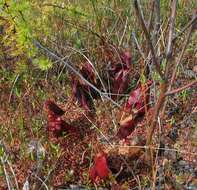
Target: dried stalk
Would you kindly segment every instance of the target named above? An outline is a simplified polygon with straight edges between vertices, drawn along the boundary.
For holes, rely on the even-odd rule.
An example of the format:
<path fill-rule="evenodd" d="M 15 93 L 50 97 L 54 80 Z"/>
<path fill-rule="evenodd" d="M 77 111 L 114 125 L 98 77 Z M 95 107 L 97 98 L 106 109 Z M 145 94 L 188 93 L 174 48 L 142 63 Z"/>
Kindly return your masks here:
<path fill-rule="evenodd" d="M 193 29 L 194 23 L 191 26 L 190 24 L 189 32 L 188 32 L 186 37 L 184 43 L 182 50 L 180 54 L 180 56 L 179 56 L 173 71 L 169 86 L 168 87 L 168 91 L 170 91 L 175 80 L 177 71 L 178 68 L 181 63 L 183 56 L 185 52 L 187 46 L 189 42 Z M 162 109 L 162 115 L 164 115 L 165 109 L 167 104 L 167 100 L 166 100 Z M 196 12 L 193 13 L 193 18 L 195 18 L 195 16 Z"/>
<path fill-rule="evenodd" d="M 177 62 L 173 71 L 172 76 L 170 82 L 169 89 L 167 90 L 171 90 L 171 87 L 174 82 L 175 78 L 176 78 L 176 74 L 178 67 L 179 66 L 181 62 L 187 46 L 189 42 L 193 28 L 193 25 L 191 25 L 188 33 L 187 34 L 182 50 L 180 56 L 178 58 Z"/>
<path fill-rule="evenodd" d="M 186 31 L 191 25 L 195 25 L 197 20 L 197 15 L 194 15 L 194 16 L 185 26 L 173 39 L 173 42 L 177 40 L 176 39 Z"/>
<path fill-rule="evenodd" d="M 167 89 L 167 85 L 164 81 L 164 83 L 161 83 L 160 90 L 160 95 L 158 100 L 154 108 L 154 111 L 151 123 L 150 122 L 150 126 L 148 130 L 146 144 L 148 147 L 151 144 L 154 131 L 156 127 L 157 123 L 157 119 L 159 115 L 160 110 L 162 107 L 166 96 L 165 95 Z"/>
<path fill-rule="evenodd" d="M 148 23 L 148 32 L 150 33 L 152 25 L 154 12 L 155 2 L 156 1 L 152 1 L 151 8 L 151 12 Z"/>
<path fill-rule="evenodd" d="M 175 26 L 176 10 L 177 4 L 177 0 L 172 0 L 171 6 L 171 10 L 170 23 L 169 30 L 168 41 L 166 53 L 166 61 L 165 73 L 164 75 L 166 80 L 168 78 L 169 70 L 172 60 L 172 53 L 173 41 Z"/>
<path fill-rule="evenodd" d="M 167 79 L 169 72 L 169 65 L 171 61 L 172 57 L 172 48 L 173 44 L 172 41 L 174 33 L 175 22 L 176 12 L 176 8 L 177 0 L 173 0 L 171 6 L 172 7 L 171 12 L 170 25 L 168 41 L 167 49 L 166 54 L 166 66 L 165 70 L 164 79 L 163 83 L 161 83 L 160 88 L 160 93 L 159 98 L 155 106 L 153 115 L 153 119 L 148 130 L 147 139 L 146 144 L 149 146 L 151 144 L 154 131 L 156 127 L 157 123 L 157 119 L 159 115 L 160 110 L 162 107 L 165 100 L 165 94 L 167 90 Z"/>
<path fill-rule="evenodd" d="M 182 87 L 169 91 L 164 94 L 167 96 L 172 95 L 176 93 L 178 93 L 192 86 L 197 84 L 197 80 L 195 80 L 190 83 Z"/>
<path fill-rule="evenodd" d="M 145 23 L 145 20 L 144 20 L 142 12 L 140 8 L 138 0 L 136 0 L 134 1 L 134 5 L 136 12 L 137 16 L 139 20 L 145 35 L 146 39 L 152 55 L 152 59 L 154 64 L 156 68 L 156 70 L 162 79 L 164 79 L 163 73 L 162 73 L 159 62 L 156 56 L 155 49 L 154 51 L 153 42 L 152 44 L 150 33 L 149 34 L 148 29 Z"/>
<path fill-rule="evenodd" d="M 161 23 L 160 20 L 160 0 L 155 0 L 155 14 L 156 16 L 155 20 L 155 24 L 153 34 L 154 34 L 153 39 L 154 44 L 157 44 L 155 43 L 159 40 L 158 39 L 160 28 Z"/>

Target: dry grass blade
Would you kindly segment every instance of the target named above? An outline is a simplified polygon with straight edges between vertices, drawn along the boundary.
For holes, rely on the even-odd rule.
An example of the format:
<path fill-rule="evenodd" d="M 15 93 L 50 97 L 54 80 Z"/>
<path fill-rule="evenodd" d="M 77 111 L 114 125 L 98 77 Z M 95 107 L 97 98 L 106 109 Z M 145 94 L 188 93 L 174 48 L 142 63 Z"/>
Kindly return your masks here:
<path fill-rule="evenodd" d="M 6 180 L 7 185 L 8 189 L 8 190 L 12 190 L 12 185 L 10 179 L 10 178 L 7 171 L 5 166 L 5 162 L 3 158 L 1 156 L 0 158 L 3 169 Z"/>
<path fill-rule="evenodd" d="M 146 60 L 146 58 L 143 51 L 142 50 L 142 49 L 139 43 L 138 42 L 138 41 L 134 32 L 132 32 L 132 36 L 134 40 L 138 50 L 144 60 Z"/>

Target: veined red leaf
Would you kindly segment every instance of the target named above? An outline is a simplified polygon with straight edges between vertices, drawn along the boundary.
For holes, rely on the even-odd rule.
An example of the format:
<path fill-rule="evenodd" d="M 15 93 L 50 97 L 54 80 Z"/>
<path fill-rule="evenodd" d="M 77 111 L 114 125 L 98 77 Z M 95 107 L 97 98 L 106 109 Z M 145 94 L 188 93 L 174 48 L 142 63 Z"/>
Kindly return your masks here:
<path fill-rule="evenodd" d="M 127 68 L 130 68 L 131 62 L 131 55 L 130 51 L 126 50 L 125 52 L 122 52 L 121 56 L 120 54 L 122 62 L 126 64 Z"/>
<path fill-rule="evenodd" d="M 121 70 L 115 75 L 114 84 L 112 90 L 113 93 L 117 94 L 121 94 L 125 92 L 128 88 L 129 84 L 129 77 L 128 70 Z"/>
<path fill-rule="evenodd" d="M 132 116 L 129 116 L 124 119 L 125 120 L 120 121 L 120 127 L 117 133 L 117 135 L 120 139 L 124 139 L 131 134 L 134 130 L 137 124 L 136 119 L 133 119 Z"/>
<path fill-rule="evenodd" d="M 54 117 L 59 117 L 61 116 L 66 112 L 63 110 L 52 101 L 51 100 L 47 100 L 44 105 L 45 108 L 49 116 L 50 115 Z"/>
<path fill-rule="evenodd" d="M 89 62 L 86 62 L 82 67 L 80 71 L 83 77 L 86 79 L 91 82 L 96 83 L 96 78 L 94 70 L 92 66 Z"/>
<path fill-rule="evenodd" d="M 149 81 L 144 86 L 140 86 L 130 93 L 130 95 L 126 105 L 126 109 L 124 111 L 126 112 L 133 108 L 134 109 L 138 111 L 134 114 L 134 119 L 131 115 L 125 118 L 124 120 L 120 121 L 120 127 L 118 131 L 117 135 L 120 139 L 124 139 L 132 133 L 136 127 L 139 121 L 141 120 L 145 113 L 145 104 L 148 104 L 149 94 L 149 87 L 151 83 L 153 82 Z M 147 107 L 149 107 L 148 105 Z"/>
<path fill-rule="evenodd" d="M 72 126 L 67 123 L 63 120 L 62 121 L 61 116 L 66 112 L 64 111 L 52 101 L 51 100 L 47 100 L 45 103 L 44 107 L 47 112 L 48 121 L 47 126 L 47 130 L 57 136 L 61 135 L 63 132 L 76 133 L 76 129 Z"/>
<path fill-rule="evenodd" d="M 144 112 L 144 101 L 142 92 L 142 88 L 140 87 L 131 92 L 128 100 L 126 106 L 127 109 L 135 108 L 141 112 Z"/>
<path fill-rule="evenodd" d="M 97 154 L 94 159 L 94 165 L 90 168 L 89 173 L 90 177 L 93 182 L 97 182 L 101 179 L 104 179 L 108 177 L 110 172 L 109 167 L 108 169 L 106 154 L 103 152 L 101 152 Z"/>
<path fill-rule="evenodd" d="M 137 110 L 138 114 L 144 114 L 145 112 L 145 104 L 148 104 L 149 94 L 149 88 L 152 83 L 152 81 L 148 81 L 147 83 L 142 86 L 143 85 L 141 85 L 130 93 L 130 95 L 126 105 L 126 109 L 136 108 L 135 109 Z"/>
<path fill-rule="evenodd" d="M 82 79 L 74 77 L 72 77 L 72 92 L 73 96 L 77 99 L 80 104 L 85 110 L 90 111 L 93 107 L 93 98 L 98 98 L 99 96 L 99 94 L 91 87 L 85 83 Z M 91 64 L 87 62 L 87 63 L 84 64 L 80 70 L 80 72 L 84 78 L 90 82 L 95 86 L 98 87 L 99 84 L 98 83 L 96 79 L 95 73 Z"/>
<path fill-rule="evenodd" d="M 72 126 L 70 125 L 60 118 L 56 118 L 56 119 L 48 121 L 48 126 L 47 124 L 48 131 L 53 133 L 54 135 L 59 136 L 64 132 L 72 133 L 76 133 L 76 129 Z"/>
<path fill-rule="evenodd" d="M 93 101 L 91 96 L 88 92 L 89 87 L 81 84 L 79 82 L 77 79 L 73 79 L 72 88 L 72 93 L 73 95 L 77 100 L 80 104 L 86 111 L 90 111 L 93 106 Z"/>
<path fill-rule="evenodd" d="M 122 63 L 114 63 L 109 71 L 110 76 L 112 83 L 112 93 L 117 94 L 121 94 L 125 92 L 128 88 L 130 80 L 129 80 L 131 65 L 131 57 L 130 52 L 127 51 L 120 54 L 120 55 Z M 117 96 L 112 96 L 113 99 L 117 98 Z"/>

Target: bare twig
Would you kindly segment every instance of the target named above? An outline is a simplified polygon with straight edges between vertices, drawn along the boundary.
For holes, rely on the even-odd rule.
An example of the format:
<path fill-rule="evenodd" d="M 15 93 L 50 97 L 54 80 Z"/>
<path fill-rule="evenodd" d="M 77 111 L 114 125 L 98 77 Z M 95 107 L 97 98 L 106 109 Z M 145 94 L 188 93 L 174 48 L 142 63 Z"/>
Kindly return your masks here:
<path fill-rule="evenodd" d="M 152 140 L 152 137 L 157 123 L 157 119 L 159 115 L 159 112 L 164 102 L 165 98 L 165 93 L 167 89 L 167 84 L 164 82 L 159 85 L 161 85 L 160 90 L 160 95 L 158 100 L 154 108 L 154 111 L 152 120 L 149 128 L 148 131 L 146 144 L 147 146 L 151 144 Z"/>
<path fill-rule="evenodd" d="M 171 6 L 171 10 L 170 23 L 169 30 L 168 41 L 166 53 L 166 61 L 165 74 L 164 74 L 166 79 L 167 78 L 169 73 L 169 68 L 171 64 L 172 56 L 172 48 L 173 40 L 172 42 L 173 38 L 175 29 L 175 24 L 176 12 L 177 0 L 172 0 Z"/>
<path fill-rule="evenodd" d="M 175 94 L 176 93 L 180 92 L 196 84 L 197 84 L 197 80 L 196 80 L 194 81 L 193 81 L 190 83 L 182 87 L 169 91 L 165 93 L 166 96 Z"/>
<path fill-rule="evenodd" d="M 172 49 L 173 44 L 172 41 L 174 33 L 174 29 L 176 13 L 176 6 L 177 0 L 172 0 L 171 8 L 170 27 L 169 32 L 168 43 L 166 53 L 166 65 L 163 82 L 161 82 L 160 87 L 160 94 L 157 102 L 154 108 L 154 112 L 153 114 L 152 121 L 150 121 L 150 126 L 148 129 L 146 144 L 148 146 L 152 143 L 152 139 L 154 132 L 155 129 L 157 125 L 157 120 L 161 109 L 165 101 L 166 96 L 165 94 L 167 90 L 167 79 L 169 72 L 169 66 L 172 59 Z M 146 157 L 151 161 L 153 165 L 153 159 L 152 161 L 153 156 L 152 152 L 149 148 L 146 153 Z"/>
<path fill-rule="evenodd" d="M 195 152 L 183 151 L 176 149 L 167 148 L 163 148 L 156 146 L 148 146 L 132 145 L 125 145 L 113 144 L 113 147 L 117 147 L 119 148 L 123 147 L 130 148 L 138 148 L 145 149 L 160 150 L 175 152 L 178 152 L 184 154 L 196 155 L 197 157 L 197 153 Z"/>
<path fill-rule="evenodd" d="M 189 42 L 193 28 L 194 24 L 190 25 L 189 33 L 188 31 L 186 38 L 185 39 L 185 40 L 181 53 L 178 59 L 174 69 L 173 72 L 170 83 L 168 90 L 171 90 L 171 87 L 174 82 L 176 75 L 176 73 L 177 69 L 181 62 L 187 46 Z M 195 11 L 193 14 L 193 18 L 196 16 L 195 13 L 196 15 Z"/>
<path fill-rule="evenodd" d="M 172 55 L 172 41 L 174 34 L 175 22 L 176 12 L 176 8 L 177 0 L 173 0 L 171 6 L 171 11 L 170 24 L 169 29 L 168 42 L 166 56 L 168 57 Z"/>
<path fill-rule="evenodd" d="M 176 41 L 177 38 L 181 35 L 192 25 L 196 24 L 197 19 L 197 15 L 195 15 L 185 26 L 173 39 L 173 42 Z"/>
<path fill-rule="evenodd" d="M 154 13 L 155 1 L 152 1 L 151 7 L 151 11 L 148 23 L 148 31 L 150 34 L 151 26 L 152 28 L 153 17 Z"/>
<path fill-rule="evenodd" d="M 189 32 L 188 32 L 184 42 L 182 50 L 174 68 L 170 82 L 168 87 L 168 91 L 170 91 L 174 82 L 174 81 L 176 77 L 177 70 L 179 66 L 180 65 L 184 54 L 187 46 L 189 42 L 193 28 L 194 25 L 193 24 L 191 25 L 190 26 Z M 162 115 L 164 115 L 165 109 L 167 104 L 167 100 L 166 100 L 162 109 Z M 194 11 L 193 16 L 194 19 L 196 13 Z"/>
<path fill-rule="evenodd" d="M 107 91 L 105 87 L 104 83 L 101 78 L 94 65 L 86 55 L 82 52 L 72 47 L 70 47 L 66 46 L 69 48 L 83 56 L 88 62 L 92 67 L 95 73 L 100 81 L 103 88 L 106 94 Z"/>
<path fill-rule="evenodd" d="M 161 84 L 160 91 L 160 95 L 158 100 L 156 104 L 155 105 L 153 116 L 153 118 L 150 124 L 150 126 L 148 130 L 147 139 L 146 145 L 150 145 L 152 141 L 152 137 L 157 123 L 157 119 L 159 114 L 159 112 L 162 106 L 165 99 L 165 93 L 167 89 L 167 86 L 166 81 L 162 72 L 160 68 L 160 66 L 157 58 L 155 52 L 150 36 L 150 34 L 147 29 L 139 4 L 137 0 L 134 1 L 134 6 L 136 10 L 137 15 L 141 24 L 142 28 L 144 32 L 152 55 L 153 63 L 155 64 L 157 72 L 158 72 L 160 76 L 163 80 L 163 81 Z M 149 153 L 147 151 L 148 157 L 151 155 L 149 154 L 151 152 L 149 149 Z M 170 44 L 169 47 L 171 51 L 171 43 L 168 44 Z M 171 41 L 171 36 L 170 39 Z"/>
<path fill-rule="evenodd" d="M 160 19 L 160 0 L 155 0 L 155 10 L 154 8 L 155 12 L 155 16 L 156 14 L 155 21 L 154 31 L 153 34 L 154 34 L 153 41 L 157 42 L 158 38 L 158 36 L 160 29 L 160 24 L 161 26 Z M 156 44 L 155 42 L 154 44 Z"/>
<path fill-rule="evenodd" d="M 138 0 L 134 0 L 134 5 L 136 12 L 138 18 L 140 22 L 145 35 L 146 39 L 152 55 L 152 59 L 154 64 L 155 64 L 156 70 L 162 79 L 164 79 L 163 73 L 162 72 L 157 58 L 156 55 L 151 39 L 150 33 L 148 31 L 147 27 L 145 23 L 145 21 L 143 17 L 142 10 L 140 8 Z"/>

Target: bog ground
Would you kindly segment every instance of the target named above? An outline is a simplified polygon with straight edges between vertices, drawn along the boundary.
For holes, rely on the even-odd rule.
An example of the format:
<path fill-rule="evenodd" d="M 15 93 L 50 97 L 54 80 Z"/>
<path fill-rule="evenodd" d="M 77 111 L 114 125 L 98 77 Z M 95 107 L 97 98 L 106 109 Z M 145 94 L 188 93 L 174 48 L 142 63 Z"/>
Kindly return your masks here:
<path fill-rule="evenodd" d="M 197 190 L 197 66 L 197 31 L 197 4 L 195 0 L 152 0 L 148 1 L 142 0 L 72 0 L 49 0 L 43 1 L 35 0 L 0 0 L 0 155 L 0 189 L 12 190 L 75 189 L 149 190 L 174 190 L 178 189 Z"/>

